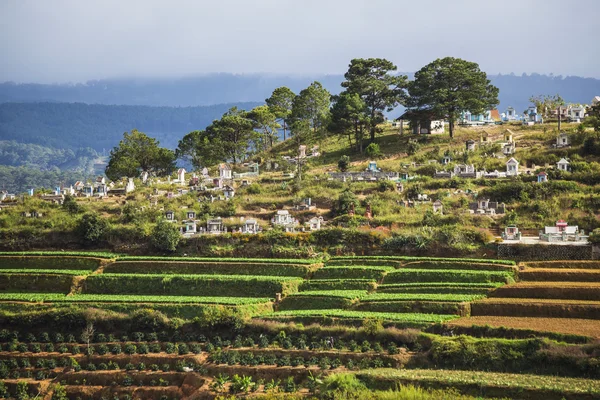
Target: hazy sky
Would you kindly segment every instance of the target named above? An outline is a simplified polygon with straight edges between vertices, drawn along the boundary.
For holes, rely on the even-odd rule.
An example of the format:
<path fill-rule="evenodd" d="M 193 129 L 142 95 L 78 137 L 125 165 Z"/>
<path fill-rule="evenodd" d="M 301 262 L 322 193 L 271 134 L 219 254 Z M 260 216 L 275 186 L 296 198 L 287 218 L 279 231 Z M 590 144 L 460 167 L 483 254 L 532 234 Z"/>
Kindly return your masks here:
<path fill-rule="evenodd" d="M 176 77 L 213 72 L 251 73 L 262 72 L 301 74 L 324 73 L 344 73 L 351 58 L 382 57 L 395 62 L 400 71 L 414 71 L 436 58 L 454 56 L 477 62 L 488 73 L 546 73 L 600 77 L 600 45 L 597 34 L 600 23 L 600 0 L 511 0 L 495 1 L 473 0 L 168 0 L 0 0 L 0 81 L 35 82 L 74 82 L 115 77 Z"/>

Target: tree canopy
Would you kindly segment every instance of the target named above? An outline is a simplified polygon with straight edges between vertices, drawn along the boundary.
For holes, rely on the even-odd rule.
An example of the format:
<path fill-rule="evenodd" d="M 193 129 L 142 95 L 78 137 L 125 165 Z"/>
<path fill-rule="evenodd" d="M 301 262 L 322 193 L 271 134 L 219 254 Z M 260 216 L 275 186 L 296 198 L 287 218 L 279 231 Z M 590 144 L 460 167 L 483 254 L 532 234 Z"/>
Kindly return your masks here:
<path fill-rule="evenodd" d="M 175 169 L 175 163 L 176 157 L 174 152 L 168 149 L 159 147 L 159 143 L 156 139 L 149 137 L 145 134 L 134 129 L 130 133 L 125 132 L 118 146 L 111 150 L 110 159 L 105 171 L 108 178 L 112 180 L 116 180 L 124 176 L 131 177 L 137 177 L 143 172 L 147 172 L 152 175 L 170 175 Z"/>
<path fill-rule="evenodd" d="M 357 93 L 342 92 L 341 94 L 333 98 L 334 103 L 331 109 L 331 120 L 329 124 L 328 129 L 333 133 L 347 136 L 349 140 L 350 146 L 353 146 L 353 138 L 356 150 L 362 152 L 363 148 L 364 136 L 368 128 L 368 117 L 365 112 L 366 107 L 364 102 Z"/>
<path fill-rule="evenodd" d="M 291 114 L 292 126 L 292 134 L 296 135 L 300 132 L 305 132 L 307 128 L 311 130 L 313 135 L 316 136 L 321 133 L 327 122 L 329 115 L 329 111 L 331 96 L 329 92 L 319 82 L 315 81 L 306 88 L 301 91 L 298 96 L 294 98 Z"/>
<path fill-rule="evenodd" d="M 461 112 L 466 111 L 473 113 L 481 113 L 499 104 L 498 95 L 500 90 L 492 85 L 485 72 L 481 71 L 478 64 L 457 58 L 448 57 L 438 59 L 420 69 L 415 75 L 415 79 L 409 85 L 409 98 L 407 104 L 409 108 L 419 110 L 429 110 L 436 118 L 449 120 L 450 137 L 453 137 L 455 121 L 460 117 Z"/>
<path fill-rule="evenodd" d="M 231 160 L 234 164 L 242 160 L 248 156 L 252 144 L 256 144 L 256 140 L 259 138 L 258 134 L 254 129 L 254 123 L 249 117 L 248 112 L 241 110 L 236 107 L 234 107 L 224 114 L 220 120 L 216 120 L 206 129 L 210 137 L 214 137 L 219 139 L 225 160 Z"/>
<path fill-rule="evenodd" d="M 286 140 L 286 132 L 289 122 L 288 120 L 291 114 L 293 102 L 296 96 L 296 95 L 292 90 L 284 86 L 275 89 L 270 97 L 264 100 L 266 103 L 270 110 L 276 117 L 283 129 L 283 140 Z"/>
<path fill-rule="evenodd" d="M 398 69 L 392 62 L 385 59 L 377 58 L 370 58 L 368 59 L 355 59 L 351 60 L 348 70 L 344 76 L 345 80 L 341 85 L 348 93 L 359 95 L 365 106 L 364 113 L 368 120 L 369 129 L 371 142 L 374 141 L 377 128 L 377 125 L 384 121 L 383 112 L 392 110 L 400 104 L 404 104 L 406 97 L 406 89 L 408 82 L 407 76 L 403 75 L 393 75 L 389 73 Z"/>

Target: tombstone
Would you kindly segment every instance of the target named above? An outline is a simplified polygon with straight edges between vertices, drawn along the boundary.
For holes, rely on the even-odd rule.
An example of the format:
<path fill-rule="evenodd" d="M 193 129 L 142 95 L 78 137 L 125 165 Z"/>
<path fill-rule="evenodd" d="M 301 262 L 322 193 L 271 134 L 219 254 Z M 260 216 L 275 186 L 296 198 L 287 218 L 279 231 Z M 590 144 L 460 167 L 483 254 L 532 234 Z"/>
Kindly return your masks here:
<path fill-rule="evenodd" d="M 436 200 L 433 204 L 433 213 L 436 213 L 443 214 L 443 205 L 441 201 L 440 200 Z"/>
<path fill-rule="evenodd" d="M 142 171 L 141 177 L 142 183 L 146 184 L 145 183 L 147 182 L 149 174 L 147 173 L 149 172 L 144 171 L 143 173 Z"/>
<path fill-rule="evenodd" d="M 306 145 L 300 145 L 299 148 L 299 158 L 305 158 L 306 156 Z"/>
<path fill-rule="evenodd" d="M 185 177 L 186 171 L 184 168 L 180 168 L 177 173 L 178 177 L 179 184 L 180 183 L 185 183 Z"/>

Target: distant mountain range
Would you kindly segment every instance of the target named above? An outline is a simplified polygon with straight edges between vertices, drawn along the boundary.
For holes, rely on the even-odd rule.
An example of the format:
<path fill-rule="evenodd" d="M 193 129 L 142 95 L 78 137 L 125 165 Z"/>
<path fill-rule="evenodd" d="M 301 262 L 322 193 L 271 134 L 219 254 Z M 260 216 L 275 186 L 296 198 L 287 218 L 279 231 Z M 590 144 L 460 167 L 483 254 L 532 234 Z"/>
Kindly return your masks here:
<path fill-rule="evenodd" d="M 250 75 L 216 74 L 198 77 L 169 80 L 103 80 L 74 85 L 19 84 L 9 83 L 0 84 L 0 140 L 10 140 L 22 143 L 31 143 L 52 148 L 77 150 L 83 148 L 91 148 L 100 153 L 105 153 L 117 144 L 124 132 L 135 128 L 159 139 L 164 147 L 175 148 L 179 139 L 190 131 L 203 129 L 233 106 L 248 110 L 262 103 L 277 86 L 288 86 L 297 93 L 314 80 L 318 80 L 333 93 L 339 93 L 343 75 L 314 76 Z M 510 75 L 497 75 L 491 77 L 492 82 L 500 88 L 501 112 L 508 106 L 514 106 L 519 113 L 529 105 L 528 99 L 533 95 L 548 94 L 560 94 L 567 102 L 588 103 L 596 95 L 600 95 L 600 79 L 573 77 L 556 77 L 533 74 L 520 76 Z M 389 117 L 395 117 L 403 110 L 399 109 L 389 113 Z"/>
<path fill-rule="evenodd" d="M 118 79 L 91 81 L 84 84 L 17 84 L 8 82 L 0 84 L 0 102 L 76 102 L 92 104 L 162 106 L 181 107 L 246 102 L 263 102 L 277 86 L 287 86 L 297 93 L 316 79 L 334 94 L 341 90 L 340 84 L 344 79 L 342 75 L 289 76 L 283 75 L 261 74 L 238 75 L 232 74 L 212 74 L 200 76 L 176 79 Z M 595 96 L 600 94 L 600 80 L 591 78 L 551 76 L 535 74 L 519 75 L 490 75 L 493 84 L 500 88 L 501 111 L 510 105 L 521 111 L 529 105 L 528 100 L 531 96 L 543 94 L 553 95 L 559 93 L 567 102 L 580 103 L 587 103 Z"/>
<path fill-rule="evenodd" d="M 205 128 L 214 120 L 219 118 L 233 106 L 244 109 L 250 109 L 260 104 L 259 102 L 222 104 L 194 107 L 161 107 L 72 103 L 59 103 L 42 102 L 38 103 L 0 103 L 0 140 L 30 143 L 47 147 L 69 149 L 75 151 L 82 148 L 91 148 L 102 154 L 106 154 L 117 144 L 125 132 L 135 128 L 158 139 L 163 147 L 176 148 L 179 140 L 188 132 Z"/>

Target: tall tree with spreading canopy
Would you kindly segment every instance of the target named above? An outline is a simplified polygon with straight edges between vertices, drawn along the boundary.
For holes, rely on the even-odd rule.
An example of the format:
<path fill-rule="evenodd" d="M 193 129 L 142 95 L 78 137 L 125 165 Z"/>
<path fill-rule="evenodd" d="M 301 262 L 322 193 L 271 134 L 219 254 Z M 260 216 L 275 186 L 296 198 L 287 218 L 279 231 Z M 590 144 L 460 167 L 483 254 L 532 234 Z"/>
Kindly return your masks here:
<path fill-rule="evenodd" d="M 481 113 L 499 104 L 498 95 L 499 89 L 491 84 L 485 72 L 481 71 L 478 64 L 457 58 L 448 57 L 438 59 L 420 69 L 415 75 L 415 79 L 409 85 L 409 98 L 407 104 L 409 108 L 419 110 L 429 110 L 435 117 L 448 119 L 450 136 L 454 137 L 454 126 L 455 122 L 463 111 L 468 111 L 472 113 Z"/>
<path fill-rule="evenodd" d="M 176 151 L 176 158 L 189 162 L 196 170 L 207 166 L 216 164 L 224 159 L 223 147 L 220 138 L 214 135 L 214 132 L 202 131 L 192 131 L 183 137 L 179 142 Z"/>
<path fill-rule="evenodd" d="M 149 137 L 145 134 L 134 129 L 130 133 L 125 132 L 123 137 L 118 146 L 111 150 L 109 162 L 106 168 L 105 172 L 108 178 L 112 180 L 116 180 L 124 176 L 131 177 L 137 177 L 143 172 L 147 172 L 152 175 L 170 175 L 176 168 L 175 163 L 176 157 L 174 152 L 168 149 L 159 147 L 160 142 L 153 138 Z"/>
<path fill-rule="evenodd" d="M 292 105 L 296 95 L 292 90 L 287 87 L 279 87 L 274 90 L 271 96 L 265 100 L 266 103 L 270 110 L 276 117 L 279 123 L 283 128 L 283 140 L 286 140 L 286 133 L 289 122 L 288 120 L 292 111 Z"/>
<path fill-rule="evenodd" d="M 377 58 L 371 58 L 367 59 L 355 59 L 351 60 L 348 70 L 344 76 L 346 80 L 341 85 L 345 88 L 348 93 L 359 95 L 365 106 L 364 112 L 368 120 L 371 143 L 375 140 L 375 135 L 377 131 L 377 125 L 384 121 L 383 111 L 390 111 L 400 104 L 404 104 L 406 97 L 406 89 L 408 82 L 407 76 L 403 75 L 393 75 L 389 73 L 398 69 L 392 62 L 385 59 Z"/>
<path fill-rule="evenodd" d="M 250 153 L 252 145 L 255 145 L 258 138 L 258 133 L 254 130 L 255 124 L 248 116 L 246 111 L 234 107 L 224 114 L 220 120 L 216 120 L 206 129 L 209 135 L 218 138 L 222 146 L 223 154 L 225 160 L 231 160 L 234 164 L 246 158 Z"/>
<path fill-rule="evenodd" d="M 298 96 L 294 99 L 290 119 L 292 123 L 292 135 L 298 135 L 294 130 L 294 126 L 299 127 L 303 130 L 308 126 L 312 131 L 313 136 L 317 137 L 326 125 L 329 115 L 329 111 L 331 96 L 329 92 L 318 82 L 316 81 L 301 91 Z"/>
<path fill-rule="evenodd" d="M 255 128 L 261 133 L 259 147 L 262 150 L 266 150 L 272 147 L 278 139 L 278 132 L 281 126 L 277 121 L 277 117 L 268 106 L 264 105 L 253 108 L 248 114 L 248 118 L 254 122 Z"/>
<path fill-rule="evenodd" d="M 369 119 L 365 112 L 366 106 L 364 102 L 357 93 L 349 93 L 345 91 L 339 95 L 332 98 L 334 102 L 331 111 L 331 119 L 328 128 L 330 132 L 347 136 L 352 147 L 353 145 L 353 137 L 356 150 L 362 153 L 364 141 L 364 137 L 369 127 L 368 123 Z"/>

